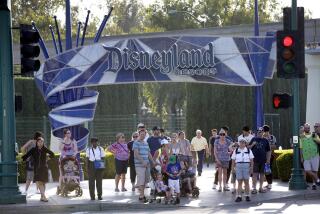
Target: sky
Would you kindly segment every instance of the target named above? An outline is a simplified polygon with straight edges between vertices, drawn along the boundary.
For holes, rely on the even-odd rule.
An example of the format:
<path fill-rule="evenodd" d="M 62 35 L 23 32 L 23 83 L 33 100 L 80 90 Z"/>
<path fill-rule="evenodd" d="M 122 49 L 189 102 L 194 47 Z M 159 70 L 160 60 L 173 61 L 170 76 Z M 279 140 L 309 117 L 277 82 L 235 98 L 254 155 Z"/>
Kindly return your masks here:
<path fill-rule="evenodd" d="M 71 1 L 71 5 L 76 6 L 74 5 L 79 5 L 80 13 L 80 21 L 85 21 L 86 15 L 87 14 L 86 9 L 90 9 L 93 15 L 100 15 L 102 20 L 104 14 L 106 14 L 108 10 L 105 5 L 104 0 L 69 0 Z M 320 18 L 320 0 L 297 0 L 297 5 L 300 6 L 304 6 L 306 12 L 308 9 L 311 13 L 311 18 Z M 291 6 L 291 0 L 278 0 L 281 6 L 285 7 L 287 6 Z M 59 19 L 61 19 L 64 24 L 65 15 L 63 10 L 59 10 L 57 15 Z M 144 5 L 148 5 L 156 1 L 154 0 L 140 0 Z"/>

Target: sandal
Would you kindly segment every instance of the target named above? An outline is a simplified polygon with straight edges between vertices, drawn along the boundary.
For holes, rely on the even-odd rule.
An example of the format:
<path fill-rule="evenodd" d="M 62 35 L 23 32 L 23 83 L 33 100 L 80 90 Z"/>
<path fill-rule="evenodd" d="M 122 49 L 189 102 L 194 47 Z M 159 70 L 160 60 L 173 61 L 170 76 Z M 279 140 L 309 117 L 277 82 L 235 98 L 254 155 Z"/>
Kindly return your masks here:
<path fill-rule="evenodd" d="M 41 198 L 40 201 L 44 202 L 48 202 L 48 199 L 46 198 Z"/>
<path fill-rule="evenodd" d="M 257 190 L 255 189 L 254 189 L 250 192 L 253 194 L 257 194 Z"/>
<path fill-rule="evenodd" d="M 119 192 L 120 190 L 117 188 L 115 188 L 115 192 Z"/>
<path fill-rule="evenodd" d="M 124 192 L 128 190 L 126 188 L 122 188 L 121 191 Z"/>
<path fill-rule="evenodd" d="M 265 189 L 261 188 L 259 189 L 259 193 L 266 193 L 267 191 Z"/>

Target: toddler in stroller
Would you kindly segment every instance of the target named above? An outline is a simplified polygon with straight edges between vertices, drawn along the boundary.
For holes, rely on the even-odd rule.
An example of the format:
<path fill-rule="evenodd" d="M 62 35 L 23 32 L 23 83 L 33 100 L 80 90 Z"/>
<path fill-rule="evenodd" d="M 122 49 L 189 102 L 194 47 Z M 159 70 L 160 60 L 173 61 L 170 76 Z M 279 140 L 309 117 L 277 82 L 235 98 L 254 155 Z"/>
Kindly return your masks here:
<path fill-rule="evenodd" d="M 196 175 L 193 171 L 191 166 L 189 167 L 187 162 L 185 161 L 181 161 L 180 164 L 182 168 L 181 177 L 181 196 L 186 196 L 191 193 L 192 197 L 199 197 L 200 191 L 198 190 L 200 190 L 196 185 Z"/>
<path fill-rule="evenodd" d="M 165 204 L 166 204 L 170 201 L 171 197 L 171 192 L 170 188 L 166 185 L 164 183 L 163 179 L 163 175 L 160 173 L 161 169 L 160 170 L 156 167 L 151 169 L 151 176 L 153 184 L 153 188 L 150 194 L 151 198 L 149 200 L 150 203 L 154 202 L 152 201 L 157 201 L 157 203 L 161 203 L 162 198 L 166 199 L 165 200 Z"/>
<path fill-rule="evenodd" d="M 62 180 L 60 188 L 58 185 L 57 190 L 57 195 L 61 194 L 63 196 L 67 197 L 70 192 L 75 191 L 76 191 L 76 196 L 82 196 L 83 192 L 81 187 L 80 186 L 79 166 L 78 163 L 77 159 L 74 157 L 69 156 L 64 158 L 60 161 L 60 165 L 62 173 Z"/>

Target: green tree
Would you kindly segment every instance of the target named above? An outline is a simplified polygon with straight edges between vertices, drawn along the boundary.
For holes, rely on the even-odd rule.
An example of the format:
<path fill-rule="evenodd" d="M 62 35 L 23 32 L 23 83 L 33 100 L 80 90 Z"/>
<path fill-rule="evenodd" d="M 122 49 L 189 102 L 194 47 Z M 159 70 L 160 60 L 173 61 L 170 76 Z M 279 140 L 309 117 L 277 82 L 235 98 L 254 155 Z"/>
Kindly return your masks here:
<path fill-rule="evenodd" d="M 114 8 L 113 13 L 112 11 L 112 16 L 107 28 L 104 30 L 103 35 L 110 34 L 108 35 L 125 34 L 136 32 L 141 32 L 142 30 L 143 8 L 144 8 L 140 1 L 136 0 L 106 0 L 105 3 L 108 6 L 113 6 Z"/>
<path fill-rule="evenodd" d="M 31 24 L 32 21 L 34 21 L 44 39 L 48 39 L 52 37 L 48 26 L 54 24 L 53 16 L 55 15 L 59 7 L 64 7 L 64 0 L 13 0 L 12 3 L 12 22 L 13 26 L 17 26 L 20 24 Z M 19 31 L 13 31 L 14 40 L 17 41 L 19 37 Z"/>

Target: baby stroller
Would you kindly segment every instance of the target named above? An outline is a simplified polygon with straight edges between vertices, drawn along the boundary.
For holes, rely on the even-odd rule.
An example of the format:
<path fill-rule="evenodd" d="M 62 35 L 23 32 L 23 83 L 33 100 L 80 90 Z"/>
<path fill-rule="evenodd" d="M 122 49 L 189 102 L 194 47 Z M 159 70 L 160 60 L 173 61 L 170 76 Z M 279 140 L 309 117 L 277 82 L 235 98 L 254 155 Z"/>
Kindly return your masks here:
<path fill-rule="evenodd" d="M 168 197 L 167 199 L 166 192 L 169 191 L 170 191 L 170 188 L 168 186 L 164 191 L 158 192 L 157 188 L 157 176 L 159 175 L 163 176 L 162 175 L 161 173 L 160 175 L 161 167 L 160 170 L 156 169 L 157 168 L 152 168 L 150 171 L 151 177 L 152 187 L 151 189 L 149 203 L 153 203 L 155 200 L 157 203 L 161 203 L 163 199 L 166 205 L 167 204 L 168 204 L 170 199 Z M 173 203 L 172 201 L 171 199 L 171 203 Z"/>
<path fill-rule="evenodd" d="M 83 191 L 81 187 L 80 186 L 79 165 L 77 159 L 74 157 L 69 157 L 71 156 L 63 158 L 60 162 L 60 165 L 62 173 L 62 180 L 60 188 L 58 185 L 57 190 L 57 195 L 61 194 L 62 196 L 67 197 L 70 192 L 75 191 L 77 197 L 81 197 L 83 193 Z"/>
<path fill-rule="evenodd" d="M 195 184 L 195 173 L 192 172 L 188 170 L 185 173 L 181 174 L 180 186 L 181 196 L 183 197 L 187 196 L 188 193 L 192 195 L 193 198 L 198 198 L 200 194 L 200 190 Z M 189 186 L 188 183 L 189 181 L 191 185 L 191 190 L 188 186 Z"/>

